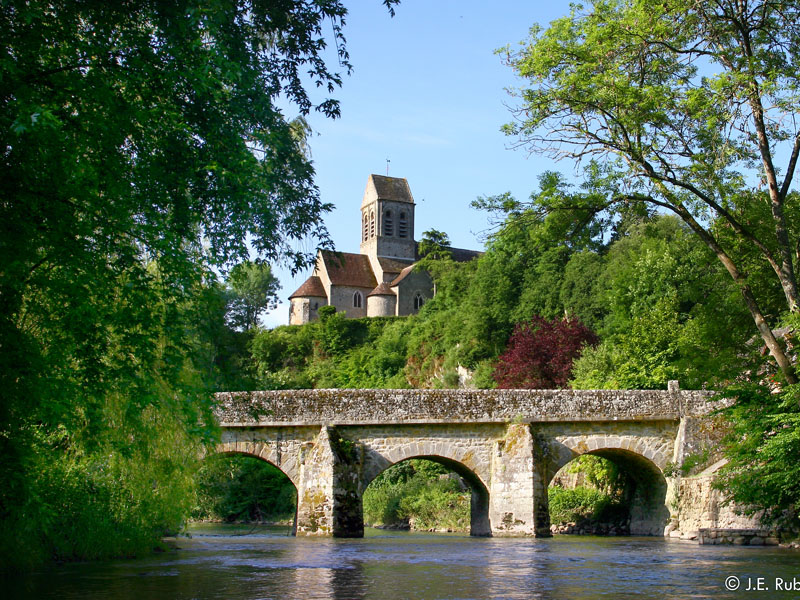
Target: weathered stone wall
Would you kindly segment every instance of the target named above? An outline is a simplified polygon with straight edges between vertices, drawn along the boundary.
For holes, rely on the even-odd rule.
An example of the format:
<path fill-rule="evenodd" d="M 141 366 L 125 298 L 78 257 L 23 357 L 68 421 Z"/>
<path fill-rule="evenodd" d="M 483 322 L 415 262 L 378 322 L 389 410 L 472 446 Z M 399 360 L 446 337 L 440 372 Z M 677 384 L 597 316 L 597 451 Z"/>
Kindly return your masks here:
<path fill-rule="evenodd" d="M 327 305 L 327 299 L 322 297 L 295 297 L 290 300 L 290 308 L 289 325 L 301 325 L 312 321 L 318 319 L 318 311 L 319 307 Z"/>
<path fill-rule="evenodd" d="M 713 472 L 720 464 L 697 476 L 681 477 L 677 482 L 677 494 L 674 494 L 675 512 L 671 530 L 666 532 L 669 536 L 687 539 L 697 539 L 700 529 L 713 529 L 740 530 L 757 529 L 761 526 L 758 515 L 750 516 L 737 513 L 734 506 L 727 503 L 722 493 L 712 487 L 713 479 Z"/>
<path fill-rule="evenodd" d="M 411 424 L 409 425 L 338 426 L 334 429 L 348 447 L 353 449 L 358 471 L 359 495 L 363 494 L 369 484 L 384 470 L 392 465 L 408 459 L 424 457 L 441 463 L 459 474 L 470 486 L 472 493 L 472 518 L 471 535 L 491 535 L 492 527 L 489 521 L 489 498 L 488 487 L 493 479 L 491 454 L 497 440 L 505 437 L 506 427 L 499 424 L 472 424 L 466 427 L 462 424 Z"/>
<path fill-rule="evenodd" d="M 540 469 L 541 461 L 540 449 L 528 424 L 510 424 L 502 438 L 497 439 L 493 445 L 491 458 L 490 507 L 489 518 L 493 535 L 521 535 L 550 536 L 549 511 L 547 501 L 547 484 Z"/>
<path fill-rule="evenodd" d="M 696 391 L 669 392 L 665 391 L 559 390 L 284 390 L 278 391 L 227 393 L 218 394 L 217 417 L 223 425 L 353 424 L 432 423 L 474 422 L 479 423 L 537 422 L 678 421 L 684 416 L 698 416 L 708 414 L 714 407 L 711 393 Z"/>
<path fill-rule="evenodd" d="M 677 425 L 675 420 L 619 421 L 575 422 L 567 422 L 535 424 L 534 430 L 540 432 L 547 446 L 547 484 L 560 469 L 579 455 L 601 451 L 617 450 L 619 455 L 625 453 L 639 456 L 649 461 L 661 471 L 673 456 Z"/>
<path fill-rule="evenodd" d="M 377 203 L 378 229 L 379 234 L 375 251 L 377 256 L 414 260 L 416 259 L 416 246 L 414 235 L 415 230 L 414 217 L 414 205 L 406 202 L 394 202 L 380 199 Z M 392 212 L 392 236 L 386 236 L 385 221 L 388 211 Z M 405 237 L 400 237 L 400 214 L 405 214 Z"/>

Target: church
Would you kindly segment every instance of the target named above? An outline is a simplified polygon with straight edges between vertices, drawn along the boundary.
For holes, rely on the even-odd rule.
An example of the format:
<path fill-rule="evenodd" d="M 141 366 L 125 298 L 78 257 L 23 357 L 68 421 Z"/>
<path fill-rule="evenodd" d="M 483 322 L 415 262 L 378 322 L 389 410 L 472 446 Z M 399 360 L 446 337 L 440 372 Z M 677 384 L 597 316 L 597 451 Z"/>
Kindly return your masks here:
<path fill-rule="evenodd" d="M 360 210 L 360 250 L 358 254 L 319 250 L 313 274 L 290 297 L 290 324 L 305 324 L 317 318 L 319 307 L 331 305 L 349 318 L 414 315 L 433 294 L 433 282 L 428 272 L 415 267 L 419 257 L 418 244 L 414 239 L 415 226 L 414 201 L 406 179 L 371 174 L 368 179 Z M 482 253 L 475 251 L 450 248 L 453 260 L 461 262 L 471 260 Z"/>

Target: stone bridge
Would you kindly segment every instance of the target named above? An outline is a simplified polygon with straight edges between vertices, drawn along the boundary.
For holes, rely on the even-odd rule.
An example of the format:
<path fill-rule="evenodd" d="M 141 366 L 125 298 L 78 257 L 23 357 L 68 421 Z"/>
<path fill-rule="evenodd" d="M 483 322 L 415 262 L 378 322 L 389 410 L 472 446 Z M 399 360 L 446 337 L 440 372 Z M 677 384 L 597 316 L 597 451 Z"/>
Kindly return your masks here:
<path fill-rule="evenodd" d="M 284 472 L 297 488 L 296 535 L 363 536 L 362 496 L 369 483 L 389 466 L 414 457 L 437 461 L 458 473 L 471 487 L 471 535 L 550 535 L 547 486 L 559 469 L 581 454 L 594 454 L 611 460 L 628 472 L 635 486 L 630 506 L 630 534 L 662 536 L 668 523 L 680 527 L 680 502 L 676 502 L 676 477 L 668 465 L 681 465 L 684 456 L 698 451 L 703 443 L 703 424 L 712 408 L 709 392 L 681 391 L 674 382 L 668 391 L 481 390 L 301 390 L 218 394 L 217 416 L 223 430 L 218 452 L 248 454 L 266 460 Z"/>

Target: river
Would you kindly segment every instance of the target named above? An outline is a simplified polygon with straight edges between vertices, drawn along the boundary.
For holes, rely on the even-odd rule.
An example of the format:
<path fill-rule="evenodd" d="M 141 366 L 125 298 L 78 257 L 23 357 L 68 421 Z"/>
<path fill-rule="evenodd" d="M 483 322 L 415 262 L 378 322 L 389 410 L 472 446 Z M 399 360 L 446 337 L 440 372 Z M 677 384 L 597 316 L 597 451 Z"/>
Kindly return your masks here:
<path fill-rule="evenodd" d="M 601 598 L 679 599 L 698 598 L 800 598 L 800 552 L 785 549 L 709 546 L 658 538 L 557 536 L 551 539 L 509 538 L 471 538 L 462 534 L 430 534 L 368 530 L 364 539 L 320 539 L 287 537 L 287 528 L 206 526 L 193 526 L 191 538 L 179 538 L 172 551 L 138 559 L 59 565 L 5 582 L 4 598 L 145 600 L 150 599 L 377 599 L 528 599 L 532 598 L 578 600 Z M 775 588 L 795 586 L 798 591 L 781 591 Z M 738 583 L 738 591 L 728 591 Z"/>

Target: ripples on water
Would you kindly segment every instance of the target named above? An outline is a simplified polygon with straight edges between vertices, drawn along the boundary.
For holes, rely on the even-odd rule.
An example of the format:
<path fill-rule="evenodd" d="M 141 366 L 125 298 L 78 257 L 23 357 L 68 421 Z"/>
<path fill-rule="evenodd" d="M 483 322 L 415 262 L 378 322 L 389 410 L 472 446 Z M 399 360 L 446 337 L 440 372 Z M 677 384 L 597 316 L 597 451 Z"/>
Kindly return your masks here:
<path fill-rule="evenodd" d="M 800 582 L 800 553 L 779 549 L 706 546 L 654 538 L 608 538 L 561 536 L 551 539 L 479 538 L 457 535 L 369 531 L 365 539 L 343 540 L 287 537 L 285 528 L 252 529 L 197 526 L 191 539 L 180 538 L 177 550 L 142 559 L 65 565 L 10 582 L 6 590 L 12 598 L 107 599 L 312 599 L 520 599 L 539 598 L 573 600 L 604 598 L 678 599 L 687 598 L 800 598 L 800 587 L 797 592 L 778 593 L 774 589 L 775 576 Z M 764 577 L 770 591 L 745 591 L 748 578 Z M 725 578 L 738 575 L 743 587 L 737 592 L 726 591 Z"/>

